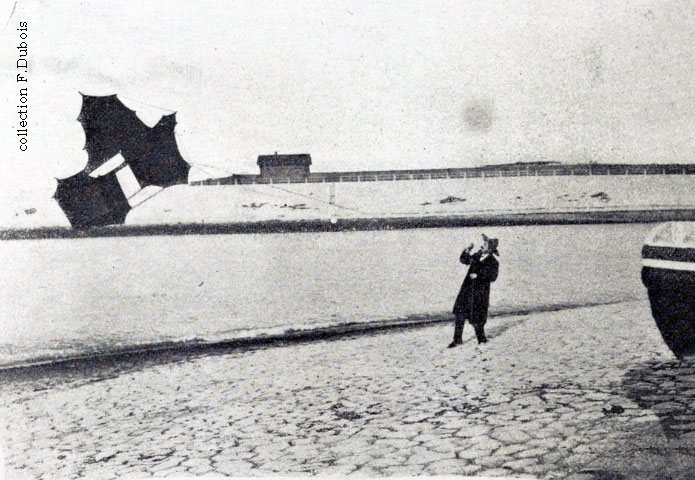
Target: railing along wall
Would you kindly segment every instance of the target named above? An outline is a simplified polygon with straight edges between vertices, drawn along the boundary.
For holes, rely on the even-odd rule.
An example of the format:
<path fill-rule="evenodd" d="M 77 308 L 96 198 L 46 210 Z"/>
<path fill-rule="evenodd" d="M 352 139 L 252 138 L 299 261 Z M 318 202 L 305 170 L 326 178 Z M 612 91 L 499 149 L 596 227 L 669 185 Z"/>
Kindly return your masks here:
<path fill-rule="evenodd" d="M 288 177 L 262 177 L 258 175 L 235 175 L 228 177 L 191 182 L 191 185 L 230 185 L 308 183 L 357 182 L 416 180 L 482 178 L 497 177 L 548 176 L 581 176 L 604 175 L 688 175 L 695 174 L 695 164 L 645 164 L 641 165 L 605 164 L 583 164 L 579 165 L 556 165 L 502 166 L 498 167 L 415 170 L 336 172 L 314 172 L 306 176 Z"/>

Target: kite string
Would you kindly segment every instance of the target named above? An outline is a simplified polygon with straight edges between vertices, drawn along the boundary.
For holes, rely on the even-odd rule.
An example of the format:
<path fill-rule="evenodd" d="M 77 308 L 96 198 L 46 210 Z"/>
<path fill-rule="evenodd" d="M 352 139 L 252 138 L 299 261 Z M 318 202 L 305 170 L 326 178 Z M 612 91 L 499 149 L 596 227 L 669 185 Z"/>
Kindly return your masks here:
<path fill-rule="evenodd" d="M 370 215 L 370 213 L 354 208 L 349 207 L 328 201 L 313 197 L 297 192 L 280 187 L 275 184 L 263 184 L 280 191 L 293 195 L 331 206 L 341 209 L 365 215 Z M 208 175 L 214 175 L 204 167 L 218 170 L 226 174 L 230 174 L 232 173 L 222 168 L 204 164 L 197 163 L 192 165 L 198 168 Z M 131 208 L 135 208 L 143 203 L 160 194 L 165 189 L 163 188 L 146 198 Z M 255 188 L 246 185 L 249 190 L 255 193 L 267 195 L 267 193 Z M 131 198 L 147 187 L 144 187 L 130 197 Z"/>
<path fill-rule="evenodd" d="M 157 191 L 151 195 L 145 198 L 141 201 L 131 207 L 131 209 L 134 209 L 142 204 L 158 195 L 163 191 L 166 189 L 161 187 L 160 187 L 158 191 Z M 129 200 L 134 197 L 139 193 L 141 192 L 150 185 L 146 185 L 148 186 L 143 187 L 134 194 L 127 198 Z"/>
<path fill-rule="evenodd" d="M 371 213 L 338 204 L 316 198 L 286 189 L 280 187 L 275 184 L 263 184 L 281 191 L 317 202 L 322 203 L 346 210 L 351 211 L 365 215 L 369 215 Z M 206 167 L 216 169 L 231 175 L 231 172 L 218 167 L 197 163 L 193 166 L 199 167 L 205 174 L 212 175 L 209 171 L 202 167 Z M 266 193 L 246 185 L 250 191 L 261 194 L 268 194 Z"/>
<path fill-rule="evenodd" d="M 149 107 L 168 112 L 172 113 L 176 113 L 176 110 L 173 110 L 166 108 L 161 107 L 143 102 L 124 96 L 123 96 L 119 94 L 118 98 L 126 100 L 129 102 L 135 103 L 141 105 L 149 106 Z"/>
<path fill-rule="evenodd" d="M 369 213 L 356 209 L 348 207 L 335 203 L 328 202 L 317 198 L 315 198 L 285 189 L 279 187 L 273 184 L 266 184 L 281 191 L 302 197 L 314 201 L 327 204 L 342 209 L 362 214 L 369 215 Z M 204 167 L 211 169 L 217 170 L 228 176 L 232 176 L 233 172 L 220 167 L 199 163 L 191 164 L 198 168 L 213 179 L 217 176 L 213 173 Z M 261 194 L 265 194 L 266 193 L 253 188 L 249 188 L 250 191 Z M 186 156 L 188 156 L 187 152 L 183 146 L 181 146 Z M 221 179 L 225 177 L 217 177 Z"/>
<path fill-rule="evenodd" d="M 348 207 L 338 204 L 316 198 L 311 197 L 300 193 L 285 189 L 281 188 L 274 184 L 266 184 L 269 186 L 275 188 L 284 192 L 299 196 L 305 198 L 318 202 L 327 204 L 339 208 L 346 210 L 351 211 L 362 214 L 369 215 L 369 212 L 365 212 L 360 210 Z"/>
<path fill-rule="evenodd" d="M 212 176 L 210 177 L 212 178 L 216 178 L 214 173 L 210 171 L 203 167 L 205 167 L 212 169 L 217 170 L 223 173 L 228 176 L 231 176 L 233 173 L 229 171 L 222 168 L 210 165 L 204 164 L 196 163 L 191 165 L 198 168 L 201 170 L 205 173 Z"/>

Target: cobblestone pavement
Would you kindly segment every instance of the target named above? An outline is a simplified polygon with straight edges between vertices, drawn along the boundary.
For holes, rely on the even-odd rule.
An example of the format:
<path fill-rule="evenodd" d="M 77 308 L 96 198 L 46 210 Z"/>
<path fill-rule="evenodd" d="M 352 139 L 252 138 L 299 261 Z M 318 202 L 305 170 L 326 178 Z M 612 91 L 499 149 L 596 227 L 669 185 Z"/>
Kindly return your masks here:
<path fill-rule="evenodd" d="M 213 355 L 181 358 L 153 364 L 129 365 L 3 381 L 0 408 L 5 429 L 3 443 L 7 478 L 137 478 L 155 476 L 177 476 L 299 474 L 382 476 L 429 475 L 528 476 L 538 478 L 688 478 L 695 461 L 695 363 L 677 362 L 663 344 L 644 301 L 491 319 L 488 325 L 489 343 L 478 347 L 468 325 L 463 346 L 446 350 L 454 325 L 447 325 Z"/>

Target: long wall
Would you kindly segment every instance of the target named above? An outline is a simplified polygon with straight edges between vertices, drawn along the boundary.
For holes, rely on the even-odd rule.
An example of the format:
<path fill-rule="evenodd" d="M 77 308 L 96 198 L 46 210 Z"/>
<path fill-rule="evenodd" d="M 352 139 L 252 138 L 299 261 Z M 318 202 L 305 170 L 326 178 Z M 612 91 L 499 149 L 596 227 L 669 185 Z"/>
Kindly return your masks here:
<path fill-rule="evenodd" d="M 695 174 L 695 164 L 546 164 L 507 164 L 472 168 L 461 168 L 414 170 L 366 171 L 344 172 L 313 172 L 306 176 L 286 177 L 262 177 L 258 175 L 233 175 L 229 177 L 190 182 L 193 185 L 234 185 L 257 184 L 310 183 L 388 181 L 459 178 L 504 177 L 540 176 L 564 176 L 571 175 L 578 176 L 605 175 L 688 175 Z"/>

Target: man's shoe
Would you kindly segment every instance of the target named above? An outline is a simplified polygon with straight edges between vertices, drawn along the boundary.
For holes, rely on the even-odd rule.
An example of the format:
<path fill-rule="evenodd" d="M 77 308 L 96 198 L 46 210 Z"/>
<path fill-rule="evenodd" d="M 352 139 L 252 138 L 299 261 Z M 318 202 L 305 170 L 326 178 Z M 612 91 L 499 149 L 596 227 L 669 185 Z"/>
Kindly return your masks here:
<path fill-rule="evenodd" d="M 449 344 L 447 348 L 453 348 L 458 346 L 462 344 L 462 342 L 457 342 L 455 341 L 450 344 Z"/>

